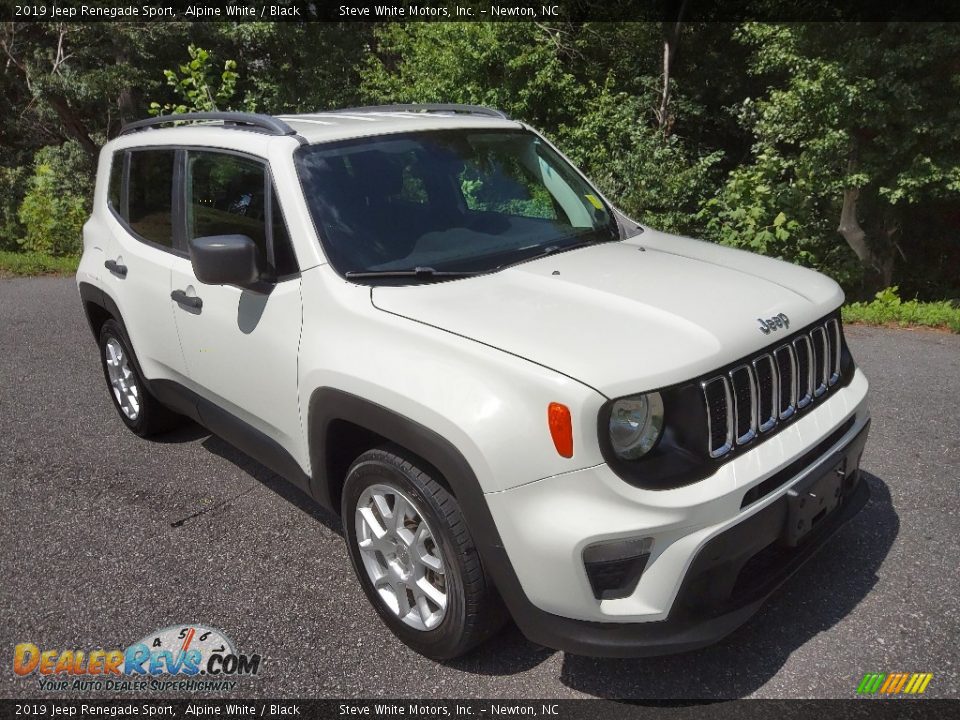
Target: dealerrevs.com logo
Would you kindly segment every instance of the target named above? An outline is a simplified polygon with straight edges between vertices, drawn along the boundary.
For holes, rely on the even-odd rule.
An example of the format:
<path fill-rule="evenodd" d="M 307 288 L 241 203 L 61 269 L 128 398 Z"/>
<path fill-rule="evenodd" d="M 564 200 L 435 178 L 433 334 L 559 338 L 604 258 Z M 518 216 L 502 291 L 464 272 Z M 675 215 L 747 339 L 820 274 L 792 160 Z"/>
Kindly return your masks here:
<path fill-rule="evenodd" d="M 136 692 L 149 690 L 204 691 L 234 689 L 242 677 L 256 676 L 261 667 L 261 654 L 238 654 L 231 640 L 219 630 L 199 625 L 184 624 L 167 627 L 150 634 L 124 649 L 44 649 L 31 642 L 20 643 L 14 648 L 13 668 L 16 676 L 37 676 L 40 690 Z"/>

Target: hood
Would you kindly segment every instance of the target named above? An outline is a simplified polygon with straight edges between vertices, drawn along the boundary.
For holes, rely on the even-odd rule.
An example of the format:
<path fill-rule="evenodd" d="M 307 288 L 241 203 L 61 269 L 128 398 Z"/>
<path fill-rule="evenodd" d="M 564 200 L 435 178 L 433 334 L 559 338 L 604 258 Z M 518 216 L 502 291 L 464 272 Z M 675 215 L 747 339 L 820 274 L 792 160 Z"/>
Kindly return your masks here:
<path fill-rule="evenodd" d="M 699 376 L 766 346 L 838 308 L 844 294 L 833 280 L 810 270 L 738 250 L 648 230 L 629 240 L 595 245 L 532 261 L 488 275 L 434 284 L 398 287 L 374 287 L 371 301 L 379 309 L 465 337 L 543 365 L 589 385 L 610 398 L 663 387 Z M 789 318 L 789 328 L 762 333 L 759 320 L 782 314 Z"/>

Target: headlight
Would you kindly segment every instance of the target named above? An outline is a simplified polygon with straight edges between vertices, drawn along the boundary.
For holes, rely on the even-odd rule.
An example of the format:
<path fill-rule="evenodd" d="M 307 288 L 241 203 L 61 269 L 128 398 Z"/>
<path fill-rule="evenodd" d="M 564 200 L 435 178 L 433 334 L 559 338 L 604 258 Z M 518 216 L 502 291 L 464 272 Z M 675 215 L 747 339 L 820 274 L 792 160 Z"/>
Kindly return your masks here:
<path fill-rule="evenodd" d="M 664 407 L 660 394 L 656 392 L 616 400 L 611 409 L 609 425 L 610 440 L 616 455 L 622 459 L 631 460 L 640 458 L 653 448 L 660 436 L 664 422 Z"/>

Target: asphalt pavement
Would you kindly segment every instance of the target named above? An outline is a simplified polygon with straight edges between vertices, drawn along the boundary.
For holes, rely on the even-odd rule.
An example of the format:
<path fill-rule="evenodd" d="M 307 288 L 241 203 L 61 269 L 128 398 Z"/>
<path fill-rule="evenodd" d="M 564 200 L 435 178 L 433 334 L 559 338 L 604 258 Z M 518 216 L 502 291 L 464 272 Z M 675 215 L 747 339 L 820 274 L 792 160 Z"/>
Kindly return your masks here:
<path fill-rule="evenodd" d="M 930 672 L 927 697 L 959 697 L 960 585 L 960 336 L 928 331 L 852 327 L 846 330 L 855 358 L 872 382 L 873 428 L 862 463 L 873 496 L 869 504 L 744 627 L 714 647 L 678 656 L 626 661 L 583 658 L 545 649 L 528 642 L 513 626 L 464 659 L 436 665 L 407 649 L 384 628 L 355 581 L 336 519 L 259 464 L 193 424 L 158 440 L 143 440 L 126 431 L 108 397 L 93 341 L 72 278 L 0 279 L 0 698 L 49 697 L 78 700 L 77 692 L 41 692 L 35 675 L 21 679 L 12 670 L 13 647 L 27 641 L 46 649 L 123 648 L 156 629 L 193 621 L 221 629 L 241 651 L 263 655 L 259 675 L 241 680 L 231 695 L 272 697 L 453 698 L 851 698 L 865 672 Z"/>

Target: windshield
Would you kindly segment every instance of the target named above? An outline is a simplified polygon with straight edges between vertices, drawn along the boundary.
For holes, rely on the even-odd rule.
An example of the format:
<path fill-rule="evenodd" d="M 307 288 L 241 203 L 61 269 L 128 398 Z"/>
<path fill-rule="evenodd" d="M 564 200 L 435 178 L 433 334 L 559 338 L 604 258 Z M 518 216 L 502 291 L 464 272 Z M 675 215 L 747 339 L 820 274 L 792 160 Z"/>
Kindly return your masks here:
<path fill-rule="evenodd" d="M 313 219 L 331 264 L 342 274 L 376 273 L 388 277 L 391 271 L 422 269 L 458 273 L 488 272 L 521 261 L 586 243 L 619 239 L 616 220 L 593 188 L 539 137 L 527 131 L 453 130 L 401 134 L 300 148 L 297 153 L 297 169 Z"/>

